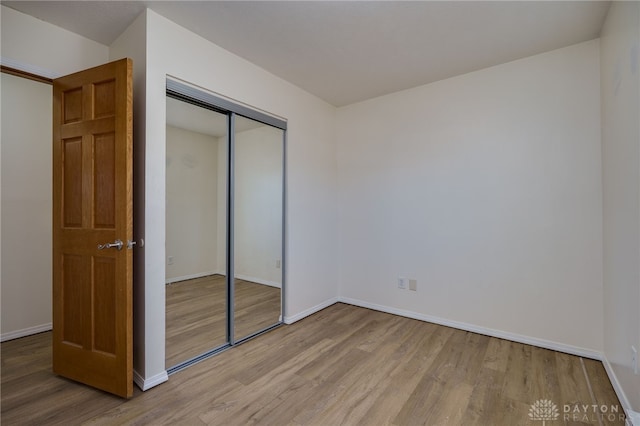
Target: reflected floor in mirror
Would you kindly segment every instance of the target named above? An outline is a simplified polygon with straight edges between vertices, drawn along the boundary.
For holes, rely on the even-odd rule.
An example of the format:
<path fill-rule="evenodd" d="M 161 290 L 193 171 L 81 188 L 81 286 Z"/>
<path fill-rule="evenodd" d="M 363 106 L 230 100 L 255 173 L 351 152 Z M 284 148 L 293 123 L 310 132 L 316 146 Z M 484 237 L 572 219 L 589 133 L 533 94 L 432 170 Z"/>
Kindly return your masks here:
<path fill-rule="evenodd" d="M 173 283 L 166 286 L 166 347 L 165 366 L 169 368 L 222 345 L 226 344 L 226 317 L 227 313 L 226 276 L 217 274 Z M 236 296 L 235 310 L 236 336 L 242 337 L 263 329 L 278 322 L 280 314 L 280 289 L 278 288 L 237 279 L 235 288 Z"/>
<path fill-rule="evenodd" d="M 239 340 L 280 322 L 281 308 L 281 295 L 280 288 L 256 283 L 239 279 L 235 279 L 235 339 Z"/>

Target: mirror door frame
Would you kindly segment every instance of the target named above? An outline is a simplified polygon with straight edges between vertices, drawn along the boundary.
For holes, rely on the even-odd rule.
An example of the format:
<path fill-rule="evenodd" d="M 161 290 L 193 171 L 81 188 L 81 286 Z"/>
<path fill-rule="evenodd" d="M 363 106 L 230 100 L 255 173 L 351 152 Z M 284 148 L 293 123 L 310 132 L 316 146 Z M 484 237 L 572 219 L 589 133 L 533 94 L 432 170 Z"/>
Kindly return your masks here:
<path fill-rule="evenodd" d="M 226 240 L 226 251 L 227 321 L 227 343 L 181 363 L 167 368 L 167 373 L 172 374 L 200 361 L 282 325 L 285 309 L 286 268 L 287 263 L 286 250 L 286 216 L 287 192 L 286 188 L 287 176 L 287 121 L 266 113 L 232 101 L 177 80 L 167 77 L 166 82 L 166 96 L 227 115 L 227 149 Z M 236 116 L 244 117 L 278 129 L 282 130 L 282 184 L 281 261 L 280 265 L 281 273 L 280 314 L 277 322 L 272 325 L 235 340 L 234 331 L 234 300 L 235 295 L 234 240 L 234 194 L 235 186 L 234 177 L 235 139 L 235 122 Z"/>

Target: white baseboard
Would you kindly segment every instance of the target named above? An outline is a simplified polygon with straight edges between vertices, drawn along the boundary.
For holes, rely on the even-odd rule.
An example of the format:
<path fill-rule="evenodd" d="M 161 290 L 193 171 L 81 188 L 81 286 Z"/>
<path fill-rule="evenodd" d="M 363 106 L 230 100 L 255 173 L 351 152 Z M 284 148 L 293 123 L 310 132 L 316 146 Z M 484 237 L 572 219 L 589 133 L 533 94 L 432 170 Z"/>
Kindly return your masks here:
<path fill-rule="evenodd" d="M 143 378 L 138 372 L 134 370 L 133 374 L 134 378 L 134 382 L 142 391 L 146 391 L 158 385 L 167 381 L 168 379 L 168 375 L 166 371 L 158 374 L 147 379 Z"/>
<path fill-rule="evenodd" d="M 212 271 L 206 272 L 199 273 L 180 276 L 178 277 L 168 278 L 165 280 L 165 284 L 171 284 L 177 282 L 205 277 L 213 275 L 225 275 L 223 272 Z M 281 288 L 281 284 L 274 281 L 270 281 L 254 277 L 243 275 L 236 275 L 236 278 L 255 283 L 269 286 L 279 288 Z"/>
<path fill-rule="evenodd" d="M 640 412 L 637 412 L 630 409 L 625 409 L 626 419 L 626 426 L 640 426 Z"/>
<path fill-rule="evenodd" d="M 637 412 L 631 409 L 631 405 L 609 361 L 604 354 L 602 361 L 606 372 L 610 381 L 619 400 L 622 405 L 626 415 L 627 420 L 626 421 L 628 426 L 640 426 L 640 412 Z"/>
<path fill-rule="evenodd" d="M 277 282 L 273 281 L 264 280 L 259 278 L 247 276 L 246 275 L 236 274 L 236 278 L 251 282 L 265 285 L 273 287 L 281 288 L 281 284 Z"/>
<path fill-rule="evenodd" d="M 339 298 L 335 297 L 327 300 L 319 304 L 312 307 L 292 316 L 284 316 L 284 324 L 291 324 L 296 322 L 323 309 L 324 309 L 338 302 L 339 302 Z"/>
<path fill-rule="evenodd" d="M 433 316 L 371 303 L 356 299 L 341 297 L 338 302 L 350 304 L 392 314 L 433 323 L 489 336 L 535 346 L 583 357 L 598 360 L 602 360 L 602 353 L 597 351 L 565 344 L 532 337 L 479 326 L 462 322 L 454 321 Z"/>
<path fill-rule="evenodd" d="M 41 325 L 30 327 L 1 334 L 0 337 L 0 342 L 3 342 L 43 332 L 52 330 L 52 323 L 47 323 Z"/>
<path fill-rule="evenodd" d="M 165 280 L 165 284 L 170 284 L 176 282 L 205 277 L 218 274 L 218 272 L 211 271 L 209 272 L 205 272 L 187 275 L 172 278 L 168 278 Z"/>

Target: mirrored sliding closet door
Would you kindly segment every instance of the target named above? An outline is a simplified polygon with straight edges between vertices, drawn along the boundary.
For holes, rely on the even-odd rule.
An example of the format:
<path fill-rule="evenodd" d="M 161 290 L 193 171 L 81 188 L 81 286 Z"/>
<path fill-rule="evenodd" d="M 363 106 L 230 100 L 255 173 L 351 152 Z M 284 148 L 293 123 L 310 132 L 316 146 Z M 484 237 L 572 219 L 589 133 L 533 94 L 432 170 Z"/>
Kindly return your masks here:
<path fill-rule="evenodd" d="M 165 361 L 167 367 L 175 366 L 216 348 L 227 344 L 228 301 L 226 277 L 227 165 L 228 115 L 167 96 L 166 159 L 166 344 Z"/>
<path fill-rule="evenodd" d="M 176 81 L 167 80 L 166 184 L 166 369 L 171 373 L 280 325 L 282 320 L 284 276 L 284 220 L 285 142 L 286 122 Z"/>
<path fill-rule="evenodd" d="M 281 307 L 282 265 L 283 130 L 237 115 L 234 121 L 234 188 L 233 196 L 234 244 L 234 340 L 241 340 L 280 321 Z"/>

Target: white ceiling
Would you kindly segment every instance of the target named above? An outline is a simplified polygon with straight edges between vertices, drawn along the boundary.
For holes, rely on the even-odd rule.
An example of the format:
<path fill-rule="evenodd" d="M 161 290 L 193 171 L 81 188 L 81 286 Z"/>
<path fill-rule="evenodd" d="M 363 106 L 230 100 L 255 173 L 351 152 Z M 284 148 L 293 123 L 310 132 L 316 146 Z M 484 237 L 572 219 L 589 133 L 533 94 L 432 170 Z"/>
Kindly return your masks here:
<path fill-rule="evenodd" d="M 227 120 L 225 115 L 169 97 L 167 97 L 166 104 L 166 119 L 167 125 L 219 138 L 227 135 Z"/>
<path fill-rule="evenodd" d="M 223 114 L 173 98 L 167 96 L 166 105 L 166 119 L 167 125 L 219 138 L 227 135 L 227 116 Z M 265 126 L 265 124 L 237 115 L 234 128 L 236 134 L 241 132 L 250 130 Z"/>
<path fill-rule="evenodd" d="M 610 3 L 595 1 L 358 1 L 197 1 L 2 1 L 3 4 L 109 46 L 146 6 L 224 48 L 254 63 L 336 106 L 341 106 L 585 41 L 598 37 Z"/>

